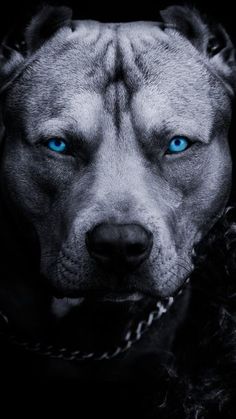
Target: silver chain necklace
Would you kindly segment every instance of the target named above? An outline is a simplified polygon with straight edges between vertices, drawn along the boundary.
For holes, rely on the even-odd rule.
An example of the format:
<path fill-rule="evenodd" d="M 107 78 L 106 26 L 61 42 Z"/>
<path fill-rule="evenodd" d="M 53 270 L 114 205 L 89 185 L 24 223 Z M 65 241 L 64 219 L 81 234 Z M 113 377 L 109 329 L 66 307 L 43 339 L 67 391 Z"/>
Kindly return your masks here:
<path fill-rule="evenodd" d="M 174 302 L 174 297 L 168 297 L 160 301 L 157 302 L 154 310 L 149 313 L 146 319 L 141 320 L 133 331 L 131 327 L 126 334 L 122 343 L 113 350 L 111 351 L 100 353 L 90 352 L 86 352 L 79 350 L 72 350 L 68 348 L 49 344 L 49 345 L 39 342 L 31 342 L 28 340 L 21 339 L 15 334 L 8 333 L 7 328 L 9 324 L 8 317 L 0 310 L 0 317 L 1 321 L 4 325 L 4 330 L 0 330 L 0 336 L 4 337 L 10 344 L 20 347 L 29 352 L 55 359 L 59 359 L 67 361 L 79 361 L 92 360 L 96 361 L 105 360 L 110 360 L 128 351 L 134 344 L 138 342 L 141 338 L 149 329 L 152 324 L 163 316 L 167 312 Z M 176 297 L 182 294 L 184 288 L 181 288 L 177 294 Z M 186 285 L 189 281 L 189 277 L 185 283 Z"/>

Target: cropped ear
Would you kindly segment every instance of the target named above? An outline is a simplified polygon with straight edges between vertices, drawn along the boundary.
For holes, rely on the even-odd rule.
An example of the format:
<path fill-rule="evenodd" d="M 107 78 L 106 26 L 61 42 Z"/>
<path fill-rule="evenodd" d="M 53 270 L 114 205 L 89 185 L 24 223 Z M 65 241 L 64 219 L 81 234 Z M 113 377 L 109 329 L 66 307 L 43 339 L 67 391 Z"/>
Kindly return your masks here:
<path fill-rule="evenodd" d="M 162 18 L 164 23 L 173 24 L 179 32 L 181 32 L 194 46 L 201 53 L 207 58 L 212 69 L 222 78 L 229 88 L 235 92 L 236 88 L 236 72 L 235 49 L 226 31 L 221 25 L 209 23 L 196 9 L 182 6 L 171 6 L 160 12 Z"/>
<path fill-rule="evenodd" d="M 60 7 L 44 6 L 32 19 L 24 33 L 24 40 L 20 45 L 9 43 L 9 36 L 5 37 L 0 47 L 0 91 L 3 91 L 5 85 L 9 83 L 20 70 L 22 64 L 45 42 L 51 37 L 61 28 L 71 26 L 72 10 L 65 7 Z"/>
<path fill-rule="evenodd" d="M 4 40 L 0 48 L 0 92 L 5 83 L 6 83 L 14 76 L 18 68 L 20 67 L 21 63 L 23 63 L 24 59 L 23 55 L 18 51 L 5 44 L 5 40 Z"/>
<path fill-rule="evenodd" d="M 3 88 L 8 82 L 10 78 L 14 77 L 17 70 L 20 66 L 24 59 L 22 55 L 18 51 L 13 49 L 5 44 L 7 40 L 5 39 L 2 44 L 0 48 L 0 93 L 2 93 Z M 0 106 L 0 148 L 1 146 L 5 129 L 3 121 L 3 105 L 1 99 Z"/>
<path fill-rule="evenodd" d="M 25 39 L 27 47 L 28 52 L 31 53 L 38 49 L 39 47 L 62 27 L 70 27 L 72 18 L 72 10 L 66 7 L 62 7 L 44 6 L 36 16 L 34 16 L 25 32 Z"/>

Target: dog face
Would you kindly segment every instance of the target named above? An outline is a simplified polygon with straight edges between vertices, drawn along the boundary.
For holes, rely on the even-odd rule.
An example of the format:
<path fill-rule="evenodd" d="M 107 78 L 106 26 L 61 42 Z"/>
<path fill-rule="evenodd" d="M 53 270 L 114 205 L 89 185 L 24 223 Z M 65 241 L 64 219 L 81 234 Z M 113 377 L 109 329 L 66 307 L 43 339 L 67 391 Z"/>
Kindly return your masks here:
<path fill-rule="evenodd" d="M 40 36 L 40 27 L 50 26 L 50 18 L 44 12 L 33 21 L 26 35 L 29 53 L 27 58 L 15 56 L 15 67 L 7 63 L 9 71 L 14 79 L 6 92 L 5 119 L 6 132 L 1 176 L 3 193 L 16 211 L 28 220 L 37 233 L 41 250 L 41 271 L 58 295 L 80 296 L 90 292 L 113 293 L 128 293 L 130 299 L 145 294 L 168 296 L 176 292 L 193 270 L 192 253 L 194 247 L 222 214 L 229 195 L 231 179 L 231 162 L 227 139 L 231 114 L 232 70 L 232 47 L 225 33 L 221 30 L 224 45 L 210 44 L 215 38 L 197 14 L 182 10 L 180 19 L 178 7 L 169 9 L 163 13 L 164 23 L 101 24 L 96 22 L 77 22 L 62 24 L 44 43 Z"/>

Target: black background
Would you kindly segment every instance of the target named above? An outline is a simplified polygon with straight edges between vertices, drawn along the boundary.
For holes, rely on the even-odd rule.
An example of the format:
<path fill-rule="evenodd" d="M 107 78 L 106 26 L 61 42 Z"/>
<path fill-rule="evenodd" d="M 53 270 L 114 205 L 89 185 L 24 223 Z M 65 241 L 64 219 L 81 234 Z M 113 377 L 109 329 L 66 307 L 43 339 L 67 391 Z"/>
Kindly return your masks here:
<path fill-rule="evenodd" d="M 116 22 L 142 20 L 159 20 L 159 11 L 171 4 L 189 4 L 187 1 L 171 1 L 165 0 L 153 1 L 143 0 L 142 2 L 138 0 L 132 3 L 127 1 L 111 0 L 110 2 L 85 0 L 81 1 L 69 0 L 58 0 L 46 2 L 55 5 L 66 5 L 72 7 L 75 19 L 92 19 L 99 20 L 103 22 Z M 23 0 L 16 3 L 12 0 L 2 0 L 0 7 L 0 37 L 2 38 L 12 28 L 17 27 L 21 30 L 29 22 L 31 17 L 39 8 L 43 1 L 31 1 Z M 236 14 L 234 11 L 234 4 L 233 0 L 227 0 L 217 3 L 211 0 L 196 0 L 191 4 L 198 8 L 202 13 L 207 15 L 212 19 L 223 24 L 230 36 L 236 47 Z M 236 144 L 235 140 L 236 132 L 236 112 L 234 110 L 230 135 L 230 142 L 232 151 L 233 159 L 236 163 Z M 236 171 L 234 167 L 234 183 L 233 190 L 236 191 Z M 236 202 L 234 196 L 232 201 Z"/>
<path fill-rule="evenodd" d="M 12 0 L 3 0 L 0 7 L 1 12 L 0 17 L 0 37 L 3 38 L 6 33 L 14 28 L 14 33 L 20 33 L 30 20 L 32 16 L 43 4 L 47 3 L 53 5 L 65 5 L 73 8 L 73 17 L 76 19 L 92 19 L 99 20 L 103 22 L 116 22 L 142 20 L 159 20 L 159 10 L 173 4 L 189 4 L 195 7 L 212 20 L 223 24 L 236 47 L 236 14 L 234 11 L 234 2 L 231 0 L 227 0 L 215 2 L 208 0 L 183 1 L 179 0 L 160 0 L 154 1 L 146 0 L 133 2 L 114 0 L 110 0 L 110 2 L 89 0 L 80 1 L 76 0 L 53 0 L 44 2 L 36 0 L 31 1 L 27 0 L 23 0 L 16 3 Z M 234 161 L 236 156 L 236 145 L 234 139 L 236 135 L 236 113 L 234 108 L 230 137 L 230 143 Z M 236 182 L 236 171 L 234 167 L 234 185 Z M 235 185 L 232 190 L 236 190 Z"/>
<path fill-rule="evenodd" d="M 234 2 L 229 0 L 217 3 L 209 0 L 196 0 L 193 2 L 173 0 L 172 1 L 166 0 L 153 1 L 147 0 L 133 2 L 114 0 L 109 2 L 85 0 L 84 1 L 72 0 L 53 0 L 46 2 L 53 5 L 66 5 L 72 7 L 74 11 L 74 18 L 79 19 L 94 19 L 102 21 L 158 20 L 158 11 L 171 4 L 190 4 L 196 7 L 201 11 L 217 21 L 220 21 L 226 28 L 235 42 L 236 40 L 236 31 L 234 7 Z M 6 0 L 1 2 L 1 14 L 0 21 L 1 23 L 0 32 L 2 36 L 8 28 L 13 25 L 28 21 L 30 17 L 44 2 L 35 0 L 34 1 L 24 0 L 16 2 Z"/>

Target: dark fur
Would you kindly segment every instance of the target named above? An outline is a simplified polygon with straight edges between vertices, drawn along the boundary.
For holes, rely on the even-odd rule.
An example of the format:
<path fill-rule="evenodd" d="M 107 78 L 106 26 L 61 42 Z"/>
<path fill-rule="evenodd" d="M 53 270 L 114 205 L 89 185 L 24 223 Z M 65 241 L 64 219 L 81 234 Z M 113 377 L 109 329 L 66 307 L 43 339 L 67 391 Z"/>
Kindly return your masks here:
<path fill-rule="evenodd" d="M 227 222 L 227 215 L 211 232 L 199 250 L 199 255 L 195 271 L 191 278 L 192 284 L 192 294 L 189 313 L 183 327 L 176 340 L 177 355 L 174 361 L 174 367 L 170 369 L 166 365 L 166 384 L 168 389 L 165 396 L 165 402 L 162 406 L 157 408 L 158 417 L 195 418 L 235 418 L 236 374 L 236 286 L 235 282 L 236 238 L 236 226 L 234 222 Z M 230 213 L 235 215 L 235 209 L 232 208 L 228 213 L 228 218 Z"/>
<path fill-rule="evenodd" d="M 95 400 L 99 399 L 101 412 L 105 413 L 109 406 L 117 403 L 116 413 L 128 412 L 140 415 L 144 418 L 177 419 L 235 419 L 236 375 L 236 288 L 235 282 L 236 266 L 236 223 L 228 218 L 235 218 L 235 208 L 231 208 L 225 216 L 211 232 L 198 250 L 198 258 L 195 271 L 191 278 L 192 290 L 190 307 L 183 325 L 177 334 L 172 352 L 161 366 L 154 355 L 141 357 L 128 373 L 130 381 L 129 389 L 122 385 L 119 391 L 108 391 L 103 405 L 99 396 L 104 397 L 96 386 L 93 394 L 94 385 L 84 386 L 82 394 L 90 395 Z M 24 377 L 44 380 L 70 374 L 71 367 L 68 363 L 56 364 L 53 368 L 54 375 L 47 375 L 48 360 L 25 353 L 20 349 L 11 348 L 7 345 L 1 354 L 5 364 L 1 366 L 2 377 L 15 378 Z M 94 405 L 85 405 L 88 411 L 94 410 Z M 100 365 L 102 371 L 109 366 Z M 33 365 L 38 365 L 38 369 L 31 369 Z M 85 403 L 83 395 L 80 403 Z M 92 380 L 97 380 L 95 375 Z"/>
<path fill-rule="evenodd" d="M 66 7 L 59 7 L 55 8 L 50 6 L 48 6 L 41 9 L 41 10 L 32 21 L 27 29 L 25 34 L 25 38 L 29 53 L 31 53 L 36 50 L 48 39 L 58 30 L 62 27 L 71 26 L 72 10 Z"/>

